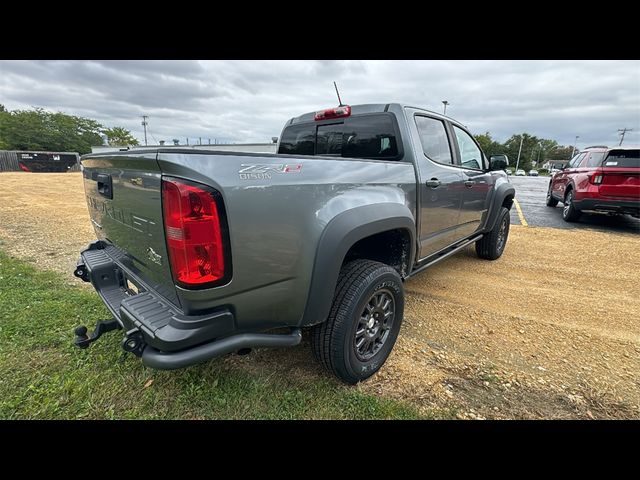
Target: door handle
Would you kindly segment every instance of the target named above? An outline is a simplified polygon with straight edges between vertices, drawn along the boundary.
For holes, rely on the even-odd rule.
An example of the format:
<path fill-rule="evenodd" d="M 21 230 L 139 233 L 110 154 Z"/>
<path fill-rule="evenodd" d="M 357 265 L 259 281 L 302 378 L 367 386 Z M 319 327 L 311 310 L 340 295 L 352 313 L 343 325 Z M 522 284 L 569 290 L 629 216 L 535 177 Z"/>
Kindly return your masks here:
<path fill-rule="evenodd" d="M 96 177 L 97 185 L 99 194 L 106 197 L 106 198 L 113 199 L 112 183 L 112 179 L 111 175 L 105 174 L 98 174 Z"/>
<path fill-rule="evenodd" d="M 427 181 L 426 180 L 426 185 L 432 188 L 436 188 L 441 185 L 441 183 L 437 178 L 433 178 Z"/>
<path fill-rule="evenodd" d="M 464 183 L 467 188 L 471 188 L 477 182 L 470 180 L 468 180 L 464 182 Z"/>

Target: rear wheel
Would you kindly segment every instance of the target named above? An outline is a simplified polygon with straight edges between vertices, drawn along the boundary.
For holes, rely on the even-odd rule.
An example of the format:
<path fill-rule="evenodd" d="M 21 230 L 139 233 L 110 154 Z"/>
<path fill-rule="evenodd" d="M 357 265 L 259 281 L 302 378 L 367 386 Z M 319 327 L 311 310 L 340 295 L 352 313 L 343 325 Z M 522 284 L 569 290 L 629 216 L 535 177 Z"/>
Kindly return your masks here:
<path fill-rule="evenodd" d="M 580 211 L 574 207 L 573 203 L 574 193 L 572 189 L 569 189 L 565 195 L 563 211 L 562 212 L 562 218 L 567 222 L 574 222 L 578 220 L 580 216 Z"/>
<path fill-rule="evenodd" d="M 509 210 L 505 207 L 501 207 L 497 220 L 492 230 L 484 235 L 480 240 L 476 241 L 475 246 L 478 257 L 485 259 L 494 260 L 499 258 L 503 253 L 508 237 L 510 225 L 510 215 Z"/>
<path fill-rule="evenodd" d="M 550 181 L 546 198 L 546 205 L 550 207 L 556 207 L 558 203 L 558 200 L 553 197 L 551 191 L 551 189 L 552 185 Z"/>
<path fill-rule="evenodd" d="M 323 323 L 312 327 L 311 334 L 312 349 L 317 360 L 326 368 L 346 383 L 354 384 L 369 377 L 379 370 L 388 357 L 396 341 L 403 317 L 404 299 L 402 280 L 396 270 L 384 264 L 368 260 L 356 260 L 343 266 L 340 273 L 332 307 L 328 319 Z"/>

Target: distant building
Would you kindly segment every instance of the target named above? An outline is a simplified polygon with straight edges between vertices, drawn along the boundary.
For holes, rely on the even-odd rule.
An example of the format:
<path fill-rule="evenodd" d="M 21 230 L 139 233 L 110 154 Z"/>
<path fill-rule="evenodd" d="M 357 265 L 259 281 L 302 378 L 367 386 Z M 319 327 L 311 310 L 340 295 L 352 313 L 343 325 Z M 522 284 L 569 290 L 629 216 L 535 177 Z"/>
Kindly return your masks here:
<path fill-rule="evenodd" d="M 276 153 L 277 143 L 271 143 L 218 144 L 192 145 L 176 145 L 174 139 L 174 145 L 166 145 L 168 144 L 128 147 L 132 150 L 155 150 L 159 148 L 168 149 L 185 149 L 206 150 L 229 151 L 252 153 Z M 128 149 L 125 147 L 117 147 L 102 145 L 98 146 L 92 146 L 92 153 L 102 153 L 115 152 Z"/>

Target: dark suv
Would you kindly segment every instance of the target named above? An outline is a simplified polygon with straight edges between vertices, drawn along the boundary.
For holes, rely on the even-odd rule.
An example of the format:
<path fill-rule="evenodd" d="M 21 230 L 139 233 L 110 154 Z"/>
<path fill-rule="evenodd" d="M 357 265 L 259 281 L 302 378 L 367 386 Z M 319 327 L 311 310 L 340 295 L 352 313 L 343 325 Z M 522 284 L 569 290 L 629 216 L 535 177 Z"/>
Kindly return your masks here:
<path fill-rule="evenodd" d="M 620 214 L 629 214 L 640 218 L 640 147 L 612 147 L 596 146 L 586 148 L 572 158 L 570 162 L 560 171 L 554 174 L 550 181 L 546 199 L 546 206 L 555 207 L 560 201 L 564 204 L 562 216 L 567 223 L 577 221 L 583 211 L 595 211 Z"/>

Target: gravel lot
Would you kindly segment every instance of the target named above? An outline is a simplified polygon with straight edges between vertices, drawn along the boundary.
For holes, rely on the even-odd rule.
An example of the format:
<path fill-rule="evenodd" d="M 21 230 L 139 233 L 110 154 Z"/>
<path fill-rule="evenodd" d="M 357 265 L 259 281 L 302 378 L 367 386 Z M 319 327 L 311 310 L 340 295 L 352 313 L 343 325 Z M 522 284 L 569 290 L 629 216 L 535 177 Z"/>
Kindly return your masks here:
<path fill-rule="evenodd" d="M 471 247 L 406 282 L 407 299 L 405 319 L 398 343 L 386 366 L 372 379 L 356 387 L 365 391 L 406 400 L 425 410 L 438 408 L 464 418 L 640 418 L 640 236 L 634 233 L 611 232 L 589 228 L 563 229 L 514 225 L 503 258 L 492 263 L 478 259 Z M 0 173 L 0 246 L 9 253 L 39 266 L 64 272 L 69 283 L 79 282 L 71 274 L 79 251 L 95 237 L 85 204 L 80 174 L 29 174 L 21 173 Z M 259 350 L 245 357 L 231 356 L 219 360 L 262 375 L 326 375 L 314 364 L 307 341 L 290 350 Z M 121 353 L 114 352 L 114 362 Z"/>

